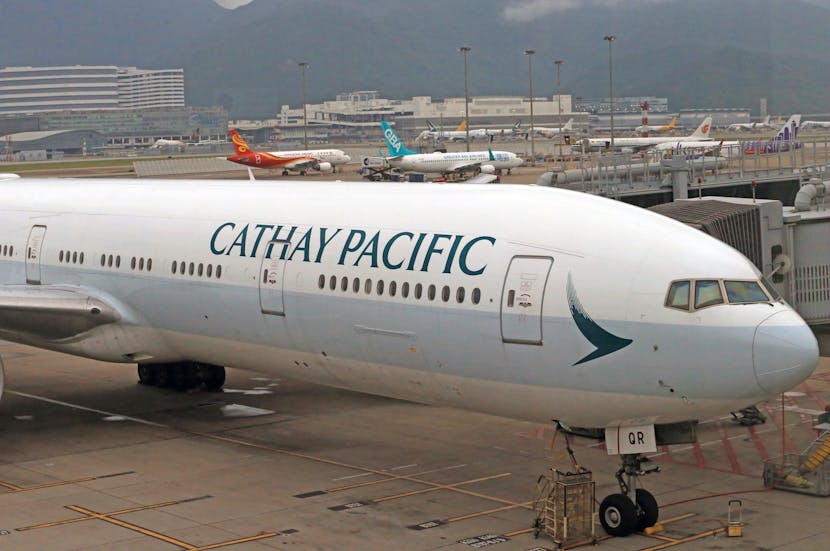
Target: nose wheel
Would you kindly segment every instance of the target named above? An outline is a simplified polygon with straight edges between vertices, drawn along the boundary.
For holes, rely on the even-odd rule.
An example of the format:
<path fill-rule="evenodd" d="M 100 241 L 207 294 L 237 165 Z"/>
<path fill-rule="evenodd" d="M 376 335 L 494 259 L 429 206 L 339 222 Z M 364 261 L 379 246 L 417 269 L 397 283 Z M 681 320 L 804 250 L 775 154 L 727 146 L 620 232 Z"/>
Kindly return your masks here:
<path fill-rule="evenodd" d="M 652 461 L 638 454 L 622 454 L 622 465 L 615 475 L 620 487 L 621 493 L 612 494 L 604 498 L 600 505 L 599 512 L 600 522 L 607 533 L 612 536 L 625 537 L 636 531 L 642 531 L 656 524 L 659 516 L 659 507 L 656 500 L 652 494 L 643 488 L 638 488 L 639 477 L 654 472 L 659 472 L 659 466 Z"/>

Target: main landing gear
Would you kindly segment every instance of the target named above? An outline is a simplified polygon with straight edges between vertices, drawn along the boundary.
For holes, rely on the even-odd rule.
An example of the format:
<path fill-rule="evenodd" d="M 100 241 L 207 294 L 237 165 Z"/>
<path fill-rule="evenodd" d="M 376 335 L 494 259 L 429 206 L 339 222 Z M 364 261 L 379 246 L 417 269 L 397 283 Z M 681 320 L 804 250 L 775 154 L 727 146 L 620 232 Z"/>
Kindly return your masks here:
<path fill-rule="evenodd" d="M 639 476 L 659 471 L 659 465 L 639 454 L 622 454 L 622 465 L 615 475 L 620 487 L 621 492 L 607 496 L 600 504 L 599 513 L 600 522 L 605 530 L 609 535 L 623 537 L 655 525 L 659 515 L 659 508 L 656 500 L 652 494 L 643 488 L 637 488 Z"/>
<path fill-rule="evenodd" d="M 186 362 L 149 364 L 143 363 L 138 364 L 137 370 L 140 384 L 165 388 L 171 388 L 178 391 L 185 391 L 198 386 L 204 385 L 205 389 L 211 392 L 218 392 L 225 383 L 225 367 L 197 362 Z"/>

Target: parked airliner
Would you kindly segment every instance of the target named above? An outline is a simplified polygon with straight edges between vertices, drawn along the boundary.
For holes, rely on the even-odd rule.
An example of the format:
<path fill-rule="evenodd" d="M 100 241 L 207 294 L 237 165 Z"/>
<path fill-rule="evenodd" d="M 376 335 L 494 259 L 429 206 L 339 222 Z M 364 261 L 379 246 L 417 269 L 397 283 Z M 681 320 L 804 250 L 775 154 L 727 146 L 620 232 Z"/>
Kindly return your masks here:
<path fill-rule="evenodd" d="M 570 118 L 561 128 L 555 127 L 548 127 L 534 126 L 533 131 L 537 135 L 544 137 L 550 138 L 569 132 L 573 131 L 574 118 Z"/>
<path fill-rule="evenodd" d="M 691 135 L 682 137 L 661 136 L 649 137 L 614 137 L 614 149 L 625 149 L 638 150 L 648 148 L 658 144 L 667 142 L 690 141 L 704 141 L 711 140 L 709 135 L 712 119 L 711 117 L 706 117 L 695 131 Z M 603 138 L 586 138 L 583 142 L 587 148 L 594 149 L 609 149 L 611 146 L 610 136 Z"/>
<path fill-rule="evenodd" d="M 679 139 L 669 142 L 665 142 L 654 146 L 654 150 L 661 151 L 688 152 L 703 153 L 712 151 L 729 152 L 734 155 L 742 152 L 746 154 L 761 154 L 778 152 L 800 147 L 797 137 L 800 127 L 801 114 L 793 114 L 783 125 L 776 135 L 769 140 L 739 141 L 735 140 L 729 141 L 722 140 L 718 142 L 713 140 L 704 141 Z"/>
<path fill-rule="evenodd" d="M 467 139 L 468 133 L 471 140 L 478 139 L 488 139 L 492 137 L 507 137 L 520 135 L 521 120 L 517 121 L 511 128 L 480 128 L 465 130 L 466 126 L 462 123 L 459 128 L 453 131 L 443 131 L 436 127 L 427 119 L 428 129 L 421 132 L 418 139 L 432 139 L 438 141 L 442 140 L 457 141 L 463 141 Z"/>
<path fill-rule="evenodd" d="M 524 163 L 515 153 L 504 151 L 479 151 L 443 153 L 439 152 L 422 154 L 408 149 L 398 137 L 385 120 L 381 124 L 389 155 L 386 159 L 390 166 L 408 171 L 446 174 L 478 171 L 489 174 L 503 169 L 508 171 Z"/>
<path fill-rule="evenodd" d="M 635 131 L 641 133 L 652 132 L 656 132 L 661 133 L 670 131 L 676 128 L 676 121 L 677 117 L 673 116 L 668 124 L 664 125 L 646 125 L 648 124 L 641 125 L 635 128 Z"/>
<path fill-rule="evenodd" d="M 305 175 L 308 170 L 312 169 L 324 172 L 336 171 L 336 165 L 348 163 L 352 158 L 341 150 L 333 149 L 325 149 L 261 152 L 254 151 L 236 130 L 229 131 L 235 151 L 235 155 L 228 157 L 227 160 L 255 168 L 283 168 L 283 175 L 288 175 L 289 170 Z"/>
<path fill-rule="evenodd" d="M 732 131 L 748 131 L 765 129 L 774 128 L 770 121 L 770 117 L 768 114 L 763 120 L 758 122 L 740 123 L 735 123 L 728 125 L 727 130 Z"/>
<path fill-rule="evenodd" d="M 111 362 L 138 363 L 139 378 L 144 384 L 221 388 L 226 365 L 343 388 L 431 404 L 441 404 L 545 423 L 555 420 L 579 427 L 605 427 L 608 451 L 622 454 L 621 491 L 602 500 L 599 517 L 607 532 L 623 536 L 657 522 L 657 501 L 631 480 L 656 467 L 641 454 L 655 450 L 667 436 L 693 438 L 695 422 L 773 397 L 806 379 L 817 365 L 818 346 L 811 330 L 742 254 L 694 228 L 640 208 L 583 193 L 536 186 L 330 182 L 150 181 L 24 179 L 4 177 L 0 186 L 0 339 Z"/>

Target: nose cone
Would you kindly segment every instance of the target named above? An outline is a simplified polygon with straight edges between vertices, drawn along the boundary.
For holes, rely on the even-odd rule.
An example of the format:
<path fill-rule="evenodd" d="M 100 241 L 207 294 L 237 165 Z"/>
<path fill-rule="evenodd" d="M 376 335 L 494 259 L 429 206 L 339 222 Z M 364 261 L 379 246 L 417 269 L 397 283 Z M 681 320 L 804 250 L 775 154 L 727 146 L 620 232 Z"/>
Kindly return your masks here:
<path fill-rule="evenodd" d="M 794 311 L 789 310 L 776 313 L 762 321 L 756 329 L 753 345 L 754 370 L 758 384 L 764 391 L 774 394 L 789 390 L 807 378 L 817 366 L 818 358 L 818 346 L 815 336 L 803 320 Z"/>
<path fill-rule="evenodd" d="M 344 155 L 343 158 L 344 162 L 349 163 L 347 162 L 351 162 L 351 157 L 348 155 Z"/>

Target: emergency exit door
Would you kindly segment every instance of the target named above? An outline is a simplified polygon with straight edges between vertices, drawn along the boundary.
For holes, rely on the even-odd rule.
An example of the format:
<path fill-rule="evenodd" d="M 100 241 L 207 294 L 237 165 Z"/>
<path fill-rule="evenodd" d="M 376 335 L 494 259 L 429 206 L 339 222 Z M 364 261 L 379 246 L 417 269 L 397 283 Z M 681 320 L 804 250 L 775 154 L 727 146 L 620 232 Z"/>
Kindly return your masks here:
<path fill-rule="evenodd" d="M 31 228 L 27 244 L 25 261 L 26 277 L 27 284 L 41 284 L 41 264 L 40 264 L 43 242 L 45 238 L 46 226 L 42 225 L 36 225 Z"/>
<path fill-rule="evenodd" d="M 264 314 L 285 316 L 283 291 L 284 283 L 284 277 L 286 262 L 280 259 L 283 249 L 289 248 L 291 242 L 284 240 L 270 241 L 264 249 L 259 278 L 259 291 L 261 310 Z"/>
<path fill-rule="evenodd" d="M 511 259 L 505 280 L 501 305 L 501 329 L 503 342 L 537 345 L 542 345 L 543 339 L 542 318 L 544 293 L 553 259 L 549 257 L 527 256 L 516 256 Z"/>

